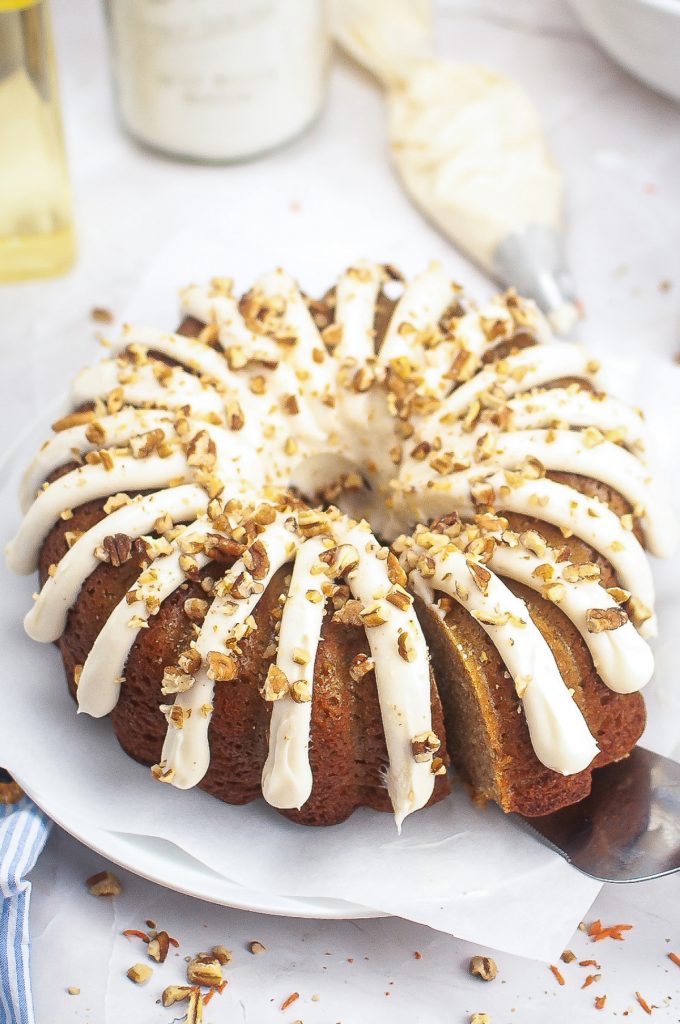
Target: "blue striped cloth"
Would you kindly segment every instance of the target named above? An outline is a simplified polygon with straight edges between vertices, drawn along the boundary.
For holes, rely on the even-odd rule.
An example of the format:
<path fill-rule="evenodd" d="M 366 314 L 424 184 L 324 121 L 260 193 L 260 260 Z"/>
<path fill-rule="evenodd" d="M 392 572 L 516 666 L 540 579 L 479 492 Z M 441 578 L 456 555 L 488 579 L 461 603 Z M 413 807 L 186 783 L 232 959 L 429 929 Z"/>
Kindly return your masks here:
<path fill-rule="evenodd" d="M 29 906 L 31 885 L 26 879 L 43 847 L 50 831 L 51 823 L 27 796 L 14 804 L 0 806 L 0 894 L 2 901 L 0 908 L 0 1024 L 35 1024 L 30 979 Z"/>

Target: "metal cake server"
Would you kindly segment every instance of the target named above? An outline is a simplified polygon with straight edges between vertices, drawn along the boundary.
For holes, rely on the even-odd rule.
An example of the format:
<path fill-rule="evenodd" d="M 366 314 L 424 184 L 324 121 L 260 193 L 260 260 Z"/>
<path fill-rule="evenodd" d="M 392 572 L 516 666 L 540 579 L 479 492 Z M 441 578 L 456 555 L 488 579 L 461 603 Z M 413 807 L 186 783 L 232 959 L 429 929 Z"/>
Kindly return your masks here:
<path fill-rule="evenodd" d="M 617 883 L 644 881 L 680 870 L 680 763 L 637 746 L 628 757 L 594 772 L 591 795 L 579 803 L 548 815 L 535 818 L 512 815 L 515 819 L 582 872 L 598 880 Z"/>

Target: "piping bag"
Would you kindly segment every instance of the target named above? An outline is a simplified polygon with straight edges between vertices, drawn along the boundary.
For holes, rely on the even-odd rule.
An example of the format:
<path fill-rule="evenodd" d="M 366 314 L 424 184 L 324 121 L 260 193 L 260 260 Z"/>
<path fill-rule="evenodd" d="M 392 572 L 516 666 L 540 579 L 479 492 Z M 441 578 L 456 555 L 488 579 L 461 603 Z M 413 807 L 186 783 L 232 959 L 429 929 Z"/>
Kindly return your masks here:
<path fill-rule="evenodd" d="M 406 191 L 419 210 L 492 277 L 539 303 L 557 333 L 568 333 L 580 316 L 571 280 L 565 265 L 561 230 L 564 188 L 562 174 L 550 157 L 534 105 L 524 90 L 511 79 L 482 66 L 439 60 L 432 52 L 432 13 L 430 0 L 334 0 L 332 11 L 334 36 L 347 53 L 376 77 L 386 91 L 391 154 Z"/>

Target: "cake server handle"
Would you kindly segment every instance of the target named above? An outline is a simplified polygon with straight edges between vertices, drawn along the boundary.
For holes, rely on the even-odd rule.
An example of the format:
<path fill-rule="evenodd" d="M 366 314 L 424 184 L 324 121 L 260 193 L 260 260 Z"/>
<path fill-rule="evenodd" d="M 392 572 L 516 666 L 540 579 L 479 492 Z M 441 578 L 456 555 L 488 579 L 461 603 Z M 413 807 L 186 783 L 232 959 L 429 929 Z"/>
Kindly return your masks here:
<path fill-rule="evenodd" d="M 548 815 L 532 818 L 512 815 L 520 826 L 528 830 L 579 870 L 598 881 L 620 883 L 644 881 L 680 871 L 680 763 L 638 746 L 625 759 L 594 771 L 591 795 L 578 803 Z"/>

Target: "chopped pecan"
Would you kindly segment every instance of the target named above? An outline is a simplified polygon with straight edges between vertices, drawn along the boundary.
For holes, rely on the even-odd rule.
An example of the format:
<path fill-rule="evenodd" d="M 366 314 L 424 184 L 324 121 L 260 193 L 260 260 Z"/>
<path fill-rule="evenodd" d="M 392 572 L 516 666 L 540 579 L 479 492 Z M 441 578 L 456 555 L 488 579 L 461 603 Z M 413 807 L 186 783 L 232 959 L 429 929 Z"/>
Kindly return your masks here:
<path fill-rule="evenodd" d="M 195 680 L 193 674 L 182 671 L 179 667 L 171 666 L 165 666 L 164 671 L 161 688 L 161 692 L 165 695 L 188 691 L 193 685 Z"/>
<path fill-rule="evenodd" d="M 132 539 L 128 536 L 121 533 L 107 536 L 103 539 L 101 547 L 97 547 L 94 552 L 96 557 L 101 561 L 106 562 L 117 568 L 132 558 L 133 548 Z"/>
<path fill-rule="evenodd" d="M 279 668 L 275 664 L 271 664 L 261 691 L 261 695 L 267 701 L 275 701 L 280 699 L 286 695 L 290 689 L 290 683 L 285 673 Z"/>
<path fill-rule="evenodd" d="M 486 596 L 488 592 L 488 588 L 491 577 L 491 572 L 484 566 L 474 561 L 468 560 L 467 564 L 469 571 L 479 590 Z"/>
<path fill-rule="evenodd" d="M 153 971 L 149 965 L 139 963 L 130 967 L 126 973 L 128 978 L 136 984 L 143 984 L 149 981 L 152 975 Z"/>
<path fill-rule="evenodd" d="M 161 999 L 163 1007 L 169 1007 L 177 1003 L 188 999 L 194 990 L 191 986 L 182 986 L 172 985 L 166 987 L 162 993 Z"/>
<path fill-rule="evenodd" d="M 231 681 L 237 678 L 238 674 L 238 664 L 235 658 L 227 653 L 212 651 L 207 654 L 207 672 L 208 678 L 217 681 Z"/>
<path fill-rule="evenodd" d="M 202 953 L 190 960 L 187 966 L 187 979 L 192 984 L 210 987 L 217 987 L 222 983 L 223 979 L 221 966 L 218 960 L 212 954 Z"/>
<path fill-rule="evenodd" d="M 469 970 L 471 974 L 485 981 L 491 981 L 495 979 L 498 971 L 496 962 L 490 957 L 476 955 L 471 958 L 469 964 Z"/>
<path fill-rule="evenodd" d="M 102 871 L 90 877 L 86 881 L 86 885 L 90 894 L 97 897 L 104 896 L 118 896 L 122 891 L 122 885 L 119 879 L 112 872 L 106 871 Z"/>
<path fill-rule="evenodd" d="M 168 932 L 163 930 L 156 933 L 155 937 L 151 938 L 147 946 L 147 951 L 150 958 L 159 963 L 165 962 L 170 946 L 170 938 Z"/>
<path fill-rule="evenodd" d="M 374 660 L 365 654 L 361 653 L 355 656 L 350 663 L 349 670 L 350 677 L 356 682 L 361 681 L 365 675 L 374 670 L 375 666 Z"/>
<path fill-rule="evenodd" d="M 628 622 L 628 615 L 626 611 L 620 607 L 615 608 L 601 609 L 588 609 L 586 612 L 586 621 L 588 632 L 593 633 L 598 633 L 609 630 L 614 630 L 624 625 Z"/>
<path fill-rule="evenodd" d="M 332 621 L 346 626 L 357 627 L 362 627 L 364 623 L 361 617 L 363 605 L 359 600 L 354 599 L 350 599 L 333 613 Z"/>
<path fill-rule="evenodd" d="M 245 566 L 250 572 L 255 580 L 261 580 L 266 578 L 270 568 L 270 563 L 267 551 L 263 543 L 259 540 L 255 540 L 243 554 L 243 562 Z"/>
<path fill-rule="evenodd" d="M 416 651 L 410 634 L 406 630 L 401 630 L 398 635 L 397 645 L 399 656 L 405 661 L 410 663 L 414 661 L 416 657 Z"/>
<path fill-rule="evenodd" d="M 215 469 L 216 461 L 216 446 L 214 441 L 206 429 L 198 432 L 188 443 L 186 447 L 187 462 L 189 466 L 195 466 L 209 472 Z"/>
<path fill-rule="evenodd" d="M 413 757 L 416 762 L 424 762 L 432 759 L 432 755 L 438 751 L 441 745 L 441 741 L 433 731 L 426 731 L 414 737 L 411 741 L 411 749 Z"/>
<path fill-rule="evenodd" d="M 319 557 L 321 562 L 326 566 L 326 574 L 333 579 L 346 575 L 354 570 L 359 565 L 359 553 L 353 545 L 349 544 L 342 544 L 326 550 L 321 553 Z"/>
<path fill-rule="evenodd" d="M 404 587 L 407 582 L 407 576 L 399 561 L 394 553 L 389 551 L 386 562 L 388 579 L 392 585 Z"/>

